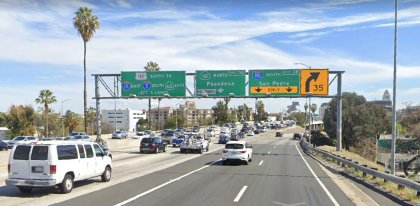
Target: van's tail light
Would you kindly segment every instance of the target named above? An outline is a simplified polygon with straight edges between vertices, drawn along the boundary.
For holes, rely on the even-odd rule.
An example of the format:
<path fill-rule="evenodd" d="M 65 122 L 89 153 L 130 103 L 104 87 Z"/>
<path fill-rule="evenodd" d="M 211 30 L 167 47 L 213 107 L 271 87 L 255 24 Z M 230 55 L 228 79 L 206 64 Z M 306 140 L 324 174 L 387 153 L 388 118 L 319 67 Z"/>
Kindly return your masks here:
<path fill-rule="evenodd" d="M 223 150 L 223 153 L 227 153 L 228 151 L 227 150 Z"/>
<path fill-rule="evenodd" d="M 246 153 L 246 151 L 241 151 L 241 153 Z"/>
<path fill-rule="evenodd" d="M 157 144 L 152 144 L 152 147 L 157 147 Z"/>
<path fill-rule="evenodd" d="M 10 173 L 11 166 L 12 165 L 8 164 L 8 173 Z"/>
<path fill-rule="evenodd" d="M 50 174 L 56 174 L 56 165 L 50 165 Z"/>

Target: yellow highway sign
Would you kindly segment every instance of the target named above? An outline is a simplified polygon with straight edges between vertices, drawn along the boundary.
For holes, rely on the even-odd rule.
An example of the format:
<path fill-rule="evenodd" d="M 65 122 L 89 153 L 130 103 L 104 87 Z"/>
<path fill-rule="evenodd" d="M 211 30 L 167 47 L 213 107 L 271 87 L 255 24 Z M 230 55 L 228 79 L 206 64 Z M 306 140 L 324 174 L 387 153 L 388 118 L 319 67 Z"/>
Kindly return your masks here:
<path fill-rule="evenodd" d="M 293 93 L 297 93 L 298 91 L 298 87 L 296 86 L 261 86 L 257 87 L 253 86 L 255 87 L 251 87 L 250 92 L 254 94 L 282 94 Z"/>
<path fill-rule="evenodd" d="M 301 69 L 300 72 L 300 94 L 302 95 L 306 95 L 310 92 L 314 95 L 328 95 L 329 85 L 329 70 L 327 69 Z"/>

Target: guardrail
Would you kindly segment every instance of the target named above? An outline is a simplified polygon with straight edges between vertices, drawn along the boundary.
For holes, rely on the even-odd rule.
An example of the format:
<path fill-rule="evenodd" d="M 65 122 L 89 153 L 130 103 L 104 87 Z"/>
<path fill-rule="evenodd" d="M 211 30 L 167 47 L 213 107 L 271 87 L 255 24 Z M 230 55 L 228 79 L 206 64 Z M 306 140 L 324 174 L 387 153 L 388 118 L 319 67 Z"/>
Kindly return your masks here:
<path fill-rule="evenodd" d="M 414 190 L 417 191 L 417 197 L 420 197 L 420 183 L 404 178 L 385 173 L 377 171 L 376 169 L 367 167 L 366 165 L 360 165 L 357 163 L 334 154 L 315 148 L 314 148 L 304 141 L 300 142 L 301 147 L 305 150 L 311 150 L 330 158 L 344 165 L 346 165 L 354 168 L 363 172 L 363 176 L 367 176 L 365 175 L 368 174 L 378 178 L 384 179 L 384 181 L 389 181 L 394 183 L 397 184 L 400 189 L 404 187 L 406 187 Z"/>

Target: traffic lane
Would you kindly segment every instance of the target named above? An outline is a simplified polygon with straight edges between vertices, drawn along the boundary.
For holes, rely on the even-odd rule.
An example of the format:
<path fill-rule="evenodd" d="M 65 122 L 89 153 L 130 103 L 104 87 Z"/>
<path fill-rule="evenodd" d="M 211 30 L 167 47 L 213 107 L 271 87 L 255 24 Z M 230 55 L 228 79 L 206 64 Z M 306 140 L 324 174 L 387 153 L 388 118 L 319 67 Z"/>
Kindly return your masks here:
<path fill-rule="evenodd" d="M 125 205 L 183 205 L 187 206 L 206 205 L 231 205 L 240 191 L 244 186 L 252 184 L 253 178 L 258 167 L 260 167 L 258 163 L 263 159 L 263 155 L 257 155 L 253 157 L 253 161 L 248 165 L 243 165 L 239 163 L 231 165 L 222 165 L 222 161 L 219 161 L 207 168 L 191 175 L 183 180 L 175 182 L 154 192 L 141 197 Z M 267 152 L 270 147 L 270 144 L 266 145 L 253 145 L 254 149 L 260 153 Z"/>
<path fill-rule="evenodd" d="M 197 169 L 205 165 L 211 164 L 215 160 L 219 159 L 222 154 L 216 152 L 201 155 L 197 154 L 189 154 L 185 156 L 198 156 L 196 158 L 159 171 L 136 178 L 93 192 L 62 202 L 56 204 L 58 205 L 87 205 L 91 204 L 96 205 L 114 205 L 157 186 Z"/>
<path fill-rule="evenodd" d="M 133 179 L 124 183 L 119 184 L 104 189 L 100 191 L 93 192 L 89 194 L 60 203 L 60 204 L 69 205 L 87 204 L 87 203 L 108 205 L 112 205 L 118 202 L 120 202 L 133 196 L 139 193 L 131 191 L 137 191 L 140 193 L 164 183 L 169 180 L 177 178 L 181 175 L 194 170 L 206 164 L 208 164 L 221 157 L 221 151 L 214 153 L 210 153 L 203 155 L 199 156 L 195 159 L 180 164 L 167 169 L 162 170 L 139 178 Z M 105 197 L 112 197 L 109 199 L 103 197 Z M 99 199 L 99 202 L 94 199 Z"/>
<path fill-rule="evenodd" d="M 244 195 L 243 200 L 239 201 L 240 205 L 285 205 L 290 204 L 313 205 L 333 205 L 333 203 L 322 189 L 314 177 L 309 171 L 294 147 L 294 142 L 296 142 L 286 138 L 284 140 L 278 141 L 278 145 L 272 145 L 270 154 L 266 153 L 264 155 L 264 161 L 261 167 L 255 171 L 254 180 L 247 188 L 248 195 Z M 340 200 L 340 204 L 349 202 L 345 200 Z M 349 204 L 342 204 L 345 205 L 352 205 L 351 203 Z"/>

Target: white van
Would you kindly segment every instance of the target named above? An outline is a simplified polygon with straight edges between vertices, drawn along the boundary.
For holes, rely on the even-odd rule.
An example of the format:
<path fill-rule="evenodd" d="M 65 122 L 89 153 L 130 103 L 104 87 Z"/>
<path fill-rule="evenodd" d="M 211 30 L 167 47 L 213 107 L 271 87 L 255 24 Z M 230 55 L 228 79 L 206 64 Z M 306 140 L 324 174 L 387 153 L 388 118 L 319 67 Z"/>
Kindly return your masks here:
<path fill-rule="evenodd" d="M 20 191 L 24 193 L 31 192 L 34 187 L 49 187 L 57 185 L 62 193 L 69 193 L 73 188 L 73 182 L 98 176 L 102 176 L 102 181 L 107 182 L 111 179 L 111 158 L 107 151 L 105 153 L 97 143 L 77 141 L 45 141 L 15 145 L 10 153 L 8 164 L 8 177 L 5 181 L 7 185 L 12 185 L 17 186 Z"/>

